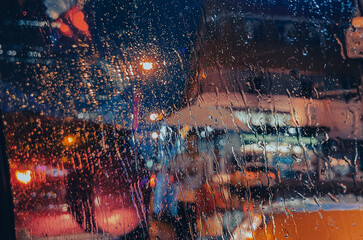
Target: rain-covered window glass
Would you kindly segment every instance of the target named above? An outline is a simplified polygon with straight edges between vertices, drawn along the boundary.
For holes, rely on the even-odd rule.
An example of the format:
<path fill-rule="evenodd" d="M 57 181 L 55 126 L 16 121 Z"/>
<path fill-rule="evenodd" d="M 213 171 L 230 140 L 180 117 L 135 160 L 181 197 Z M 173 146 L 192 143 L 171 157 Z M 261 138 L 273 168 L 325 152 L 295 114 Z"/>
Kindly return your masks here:
<path fill-rule="evenodd" d="M 2 126 L 0 133 L 1 173 L 1 209 L 8 212 L 8 238 L 27 239 L 345 239 L 363 239 L 363 128 L 362 123 L 363 59 L 363 0 L 51 0 L 4 0 L 0 12 L 0 90 Z"/>

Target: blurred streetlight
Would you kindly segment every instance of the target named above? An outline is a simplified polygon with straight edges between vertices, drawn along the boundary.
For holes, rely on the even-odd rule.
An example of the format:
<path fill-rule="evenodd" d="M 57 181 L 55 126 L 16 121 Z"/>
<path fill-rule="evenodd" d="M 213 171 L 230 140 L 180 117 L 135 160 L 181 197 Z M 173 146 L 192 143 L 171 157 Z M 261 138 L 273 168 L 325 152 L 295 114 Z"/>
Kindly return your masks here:
<path fill-rule="evenodd" d="M 67 147 L 69 147 L 75 144 L 76 142 L 76 137 L 73 135 L 68 135 L 64 137 L 62 141 L 62 144 Z"/>
<path fill-rule="evenodd" d="M 31 171 L 29 170 L 25 170 L 27 171 L 16 171 L 16 177 L 18 181 L 22 183 L 27 184 L 31 181 Z"/>
<path fill-rule="evenodd" d="M 149 118 L 151 121 L 162 120 L 163 116 L 159 114 L 155 113 L 151 113 L 149 117 Z"/>
<path fill-rule="evenodd" d="M 151 137 L 155 140 L 158 138 L 159 134 L 157 132 L 153 132 L 151 135 Z"/>
<path fill-rule="evenodd" d="M 151 70 L 153 67 L 153 63 L 149 62 L 142 62 L 139 64 L 141 64 L 143 69 L 149 71 L 147 70 Z"/>

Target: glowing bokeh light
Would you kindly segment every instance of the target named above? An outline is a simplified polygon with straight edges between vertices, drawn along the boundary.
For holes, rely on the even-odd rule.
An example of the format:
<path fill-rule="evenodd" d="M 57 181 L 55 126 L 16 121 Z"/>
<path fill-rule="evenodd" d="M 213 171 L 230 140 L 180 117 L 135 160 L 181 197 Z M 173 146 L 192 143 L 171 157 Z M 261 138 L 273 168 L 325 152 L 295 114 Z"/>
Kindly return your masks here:
<path fill-rule="evenodd" d="M 153 139 L 157 139 L 159 135 L 157 132 L 153 132 L 151 136 Z"/>
<path fill-rule="evenodd" d="M 25 171 L 16 171 L 16 177 L 18 181 L 22 183 L 27 184 L 31 181 L 31 171 L 29 170 Z"/>
<path fill-rule="evenodd" d="M 70 27 L 66 24 L 62 23 L 60 26 L 60 30 L 64 33 L 66 33 L 70 32 Z"/>
<path fill-rule="evenodd" d="M 154 113 L 152 113 L 152 115 L 151 113 L 149 117 L 151 121 L 160 120 L 163 118 L 161 115 Z"/>
<path fill-rule="evenodd" d="M 64 146 L 68 146 L 67 147 L 75 144 L 76 142 L 76 137 L 73 135 L 69 135 L 64 137 L 62 142 Z"/>
<path fill-rule="evenodd" d="M 157 182 L 156 175 L 154 174 L 152 174 L 150 178 L 150 185 L 153 189 L 156 185 L 156 180 Z"/>
<path fill-rule="evenodd" d="M 153 64 L 150 62 L 142 62 L 141 64 L 144 70 L 151 70 L 153 68 Z"/>

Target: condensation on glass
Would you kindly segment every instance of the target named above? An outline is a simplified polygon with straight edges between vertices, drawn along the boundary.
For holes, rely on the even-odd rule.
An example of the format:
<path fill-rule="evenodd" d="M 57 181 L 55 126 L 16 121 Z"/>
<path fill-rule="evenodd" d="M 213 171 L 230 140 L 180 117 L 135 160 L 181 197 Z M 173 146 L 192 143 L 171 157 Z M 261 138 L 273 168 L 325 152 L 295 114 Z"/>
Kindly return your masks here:
<path fill-rule="evenodd" d="M 10 169 L 17 239 L 326 239 L 362 239 L 363 139 L 362 126 L 363 32 L 362 1 L 358 0 L 268 0 L 262 1 L 218 0 L 111 0 L 34 0 L 6 1 L 7 8 L 1 10 L 0 64 L 1 104 Z"/>

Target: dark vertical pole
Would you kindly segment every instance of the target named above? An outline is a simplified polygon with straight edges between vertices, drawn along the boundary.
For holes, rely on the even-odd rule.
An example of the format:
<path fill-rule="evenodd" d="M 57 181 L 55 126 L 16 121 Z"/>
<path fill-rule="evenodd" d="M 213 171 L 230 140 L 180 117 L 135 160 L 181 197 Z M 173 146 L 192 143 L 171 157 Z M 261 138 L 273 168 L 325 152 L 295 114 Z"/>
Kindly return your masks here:
<path fill-rule="evenodd" d="M 8 159 L 6 151 L 6 144 L 4 132 L 3 115 L 0 109 L 0 239 L 15 240 L 15 225 L 14 214 L 13 199 L 11 190 L 9 164 Z"/>
<path fill-rule="evenodd" d="M 0 239 L 12 240 L 15 239 L 15 228 L 12 195 L 10 183 L 10 176 L 8 158 L 7 158 L 4 132 L 3 117 L 0 105 Z M 6 0 L 2 0 L 0 3 L 0 30 L 2 33 L 6 29 L 8 29 L 5 24 L 5 20 L 14 19 L 18 5 L 17 1 Z M 2 72 L 4 64 L 1 63 L 0 72 Z M 11 31 L 10 36 L 14 35 Z M 4 89 L 0 89 L 1 92 Z"/>
<path fill-rule="evenodd" d="M 215 159 L 213 159 L 213 174 L 217 174 L 224 173 L 223 164 L 221 164 L 220 150 L 220 145 L 219 143 L 220 139 L 219 137 L 215 137 L 213 141 L 214 147 L 214 153 Z"/>

